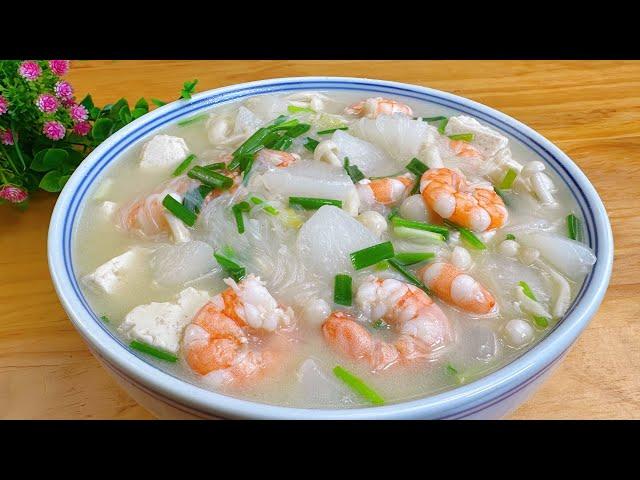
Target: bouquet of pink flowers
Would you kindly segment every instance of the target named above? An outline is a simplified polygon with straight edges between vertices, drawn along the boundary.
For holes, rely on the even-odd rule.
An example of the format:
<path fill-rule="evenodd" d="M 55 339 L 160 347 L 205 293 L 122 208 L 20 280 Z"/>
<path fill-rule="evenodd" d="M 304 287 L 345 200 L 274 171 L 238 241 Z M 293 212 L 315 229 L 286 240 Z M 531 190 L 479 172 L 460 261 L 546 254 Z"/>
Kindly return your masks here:
<path fill-rule="evenodd" d="M 143 97 L 131 108 L 124 98 L 100 108 L 94 105 L 90 94 L 78 103 L 71 84 L 63 79 L 71 66 L 68 60 L 28 61 L 0 61 L 0 203 L 9 203 L 19 207 L 26 207 L 29 193 L 39 188 L 49 192 L 59 192 L 77 166 L 95 147 L 120 128 L 149 111 L 149 104 Z M 185 82 L 180 98 L 190 98 L 198 80 Z M 158 106 L 166 103 L 152 98 L 152 103 Z"/>

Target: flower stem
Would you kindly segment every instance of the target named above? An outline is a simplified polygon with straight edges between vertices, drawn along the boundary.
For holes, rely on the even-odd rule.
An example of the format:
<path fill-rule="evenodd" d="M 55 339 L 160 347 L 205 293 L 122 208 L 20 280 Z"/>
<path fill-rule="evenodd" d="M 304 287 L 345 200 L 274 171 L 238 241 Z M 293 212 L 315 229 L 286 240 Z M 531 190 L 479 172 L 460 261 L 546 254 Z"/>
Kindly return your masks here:
<path fill-rule="evenodd" d="M 12 119 L 11 122 L 11 130 L 13 137 L 14 142 L 14 146 L 16 150 L 23 167 L 23 171 L 26 171 L 27 169 L 26 163 L 23 156 L 20 148 L 19 147 L 18 137 L 17 132 L 15 129 L 14 121 Z"/>

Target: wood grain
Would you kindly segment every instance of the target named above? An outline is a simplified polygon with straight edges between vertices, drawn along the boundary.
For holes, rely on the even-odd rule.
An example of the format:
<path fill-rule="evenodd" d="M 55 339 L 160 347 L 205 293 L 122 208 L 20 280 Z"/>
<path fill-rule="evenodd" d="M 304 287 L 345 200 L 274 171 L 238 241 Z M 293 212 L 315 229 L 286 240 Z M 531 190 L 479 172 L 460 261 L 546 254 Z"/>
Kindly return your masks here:
<path fill-rule="evenodd" d="M 562 148 L 585 171 L 602 197 L 611 219 L 616 246 L 613 278 L 601 309 L 568 356 L 540 391 L 509 418 L 517 419 L 614 418 L 640 418 L 640 253 L 640 62 L 626 61 L 285 61 L 74 61 L 70 79 L 80 96 L 89 91 L 99 105 L 125 96 L 133 102 L 141 96 L 172 100 L 185 80 L 199 78 L 198 90 L 259 79 L 303 75 L 339 75 L 387 79 L 423 85 L 459 94 L 503 111 L 530 126 Z M 0 208 L 0 418 L 153 418 L 124 393 L 94 359 L 62 310 L 50 280 L 46 259 L 46 235 L 55 197 L 38 193 L 27 213 Z"/>

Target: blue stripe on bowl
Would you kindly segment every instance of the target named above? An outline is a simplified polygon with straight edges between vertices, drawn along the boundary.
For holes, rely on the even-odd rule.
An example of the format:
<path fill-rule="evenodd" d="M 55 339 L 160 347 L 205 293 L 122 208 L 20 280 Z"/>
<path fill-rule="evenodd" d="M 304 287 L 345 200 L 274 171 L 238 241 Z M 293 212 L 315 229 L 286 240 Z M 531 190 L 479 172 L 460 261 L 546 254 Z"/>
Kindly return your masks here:
<path fill-rule="evenodd" d="M 85 310 L 109 336 L 134 355 L 165 374 L 181 380 L 178 376 L 162 371 L 122 343 L 118 337 L 99 321 L 98 316 L 94 313 L 79 287 L 73 264 L 72 233 L 76 225 L 79 210 L 87 194 L 101 173 L 122 153 L 142 138 L 182 118 L 186 118 L 198 112 L 209 109 L 214 106 L 261 94 L 302 90 L 349 90 L 391 95 L 427 102 L 468 114 L 508 134 L 522 143 L 545 161 L 567 185 L 579 206 L 581 215 L 584 220 L 586 242 L 598 255 L 599 249 L 598 241 L 595 231 L 595 221 L 593 213 L 588 207 L 586 195 L 569 172 L 544 145 L 508 123 L 470 105 L 432 93 L 420 92 L 397 86 L 377 85 L 373 86 L 368 82 L 348 81 L 319 80 L 303 82 L 278 82 L 263 86 L 251 86 L 224 93 L 212 93 L 185 104 L 183 108 L 168 111 L 138 129 L 132 131 L 112 145 L 110 149 L 104 152 L 89 172 L 81 181 L 74 196 L 70 202 L 68 214 L 64 220 L 62 244 L 63 248 L 63 260 L 67 276 L 75 294 Z M 594 268 L 585 279 L 574 301 L 564 317 L 570 315 L 582 298 L 592 281 Z M 500 396 L 507 396 L 520 387 L 516 386 Z M 554 329 L 561 323 L 557 322 Z"/>

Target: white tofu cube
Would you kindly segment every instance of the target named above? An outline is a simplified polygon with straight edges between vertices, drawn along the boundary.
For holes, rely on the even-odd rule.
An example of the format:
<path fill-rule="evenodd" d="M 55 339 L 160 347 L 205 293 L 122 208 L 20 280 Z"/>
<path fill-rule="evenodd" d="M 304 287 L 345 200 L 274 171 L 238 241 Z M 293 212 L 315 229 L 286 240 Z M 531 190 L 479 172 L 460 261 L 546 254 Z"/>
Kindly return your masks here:
<path fill-rule="evenodd" d="M 174 168 L 184 160 L 189 155 L 189 149 L 183 138 L 166 135 L 156 135 L 142 147 L 140 167 L 144 169 L 165 169 Z"/>
<path fill-rule="evenodd" d="M 466 133 L 472 133 L 474 137 L 471 145 L 475 147 L 481 152 L 485 159 L 492 157 L 500 150 L 506 147 L 508 143 L 508 138 L 496 131 L 488 127 L 481 124 L 473 118 L 462 115 L 451 117 L 448 122 L 445 131 L 446 135 L 452 135 Z"/>
<path fill-rule="evenodd" d="M 179 350 L 181 337 L 184 329 L 190 322 L 196 314 L 211 298 L 207 292 L 190 287 L 181 292 L 175 302 L 152 303 L 136 307 L 128 313 L 118 328 L 119 332 L 129 339 L 141 341 L 158 348 L 176 354 Z"/>
<path fill-rule="evenodd" d="M 96 291 L 112 294 L 117 290 L 122 283 L 127 271 L 134 263 L 137 255 L 136 251 L 132 249 L 114 258 L 99 266 L 94 272 L 83 277 L 83 282 Z"/>

